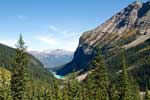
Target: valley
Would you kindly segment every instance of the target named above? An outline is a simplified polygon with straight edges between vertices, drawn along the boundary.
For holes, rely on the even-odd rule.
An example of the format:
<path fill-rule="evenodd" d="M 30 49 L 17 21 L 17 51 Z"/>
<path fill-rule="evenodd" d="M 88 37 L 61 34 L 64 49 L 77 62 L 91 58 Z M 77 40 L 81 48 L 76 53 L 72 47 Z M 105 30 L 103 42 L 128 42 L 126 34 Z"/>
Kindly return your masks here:
<path fill-rule="evenodd" d="M 25 27 L 19 28 L 27 30 L 28 28 L 33 31 L 35 29 L 35 33 L 20 34 L 15 46 L 9 46 L 10 42 L 8 41 L 0 40 L 0 100 L 150 100 L 150 27 L 150 1 L 135 1 L 126 5 L 122 2 L 125 7 L 104 22 L 92 29 L 83 31 L 80 37 L 78 31 L 72 31 L 72 19 L 66 19 L 70 21 L 69 28 L 63 30 L 62 26 L 56 27 L 53 25 L 48 25 L 48 30 L 40 32 L 40 35 L 36 33 L 38 31 L 44 29 L 46 25 L 40 26 L 34 24 L 28 23 L 28 17 L 22 16 L 17 17 L 23 22 L 26 21 L 26 24 L 34 29 L 30 29 L 29 27 L 23 28 Z M 84 13 L 78 13 L 78 16 L 74 14 L 76 23 L 79 15 L 84 15 L 87 11 L 86 5 L 81 5 L 86 7 L 77 11 L 78 12 L 84 10 Z M 100 6 L 102 1 L 98 3 L 97 0 L 93 7 L 93 2 L 90 1 L 93 8 L 89 8 L 88 11 Z M 45 16 L 41 22 L 44 23 L 48 22 L 55 23 L 51 20 L 46 19 L 47 12 Z M 66 7 L 66 3 L 62 5 L 59 5 L 62 10 L 61 15 L 64 11 L 62 6 Z M 90 24 L 90 17 L 94 12 L 87 18 L 88 22 L 84 25 Z M 50 7 L 44 3 L 45 6 L 38 4 L 46 9 Z M 77 48 L 74 50 L 75 44 L 74 42 L 78 43 Z M 5 35 L 6 34 L 1 35 L 9 38 L 10 34 Z M 39 10 L 41 14 L 40 18 L 45 12 Z M 37 5 L 33 7 L 29 7 L 30 9 L 37 8 Z M 55 22 L 60 23 L 62 19 L 57 21 L 55 18 Z M 70 9 L 66 8 L 64 12 L 68 12 Z M 63 21 L 64 26 L 68 23 Z M 36 15 L 36 17 L 33 21 L 39 18 Z M 75 38 L 80 40 L 78 41 L 74 41 Z M 68 17 L 66 14 L 62 18 Z M 51 15 L 56 17 L 55 13 Z M 78 25 L 80 31 L 81 26 Z M 48 32 L 48 36 L 44 34 Z M 113 1 L 116 3 L 120 1 Z M 60 49 L 53 49 L 55 48 L 62 48 Z M 15 34 L 11 37 L 14 38 Z M 105 16 L 103 15 L 101 12 L 101 16 Z"/>

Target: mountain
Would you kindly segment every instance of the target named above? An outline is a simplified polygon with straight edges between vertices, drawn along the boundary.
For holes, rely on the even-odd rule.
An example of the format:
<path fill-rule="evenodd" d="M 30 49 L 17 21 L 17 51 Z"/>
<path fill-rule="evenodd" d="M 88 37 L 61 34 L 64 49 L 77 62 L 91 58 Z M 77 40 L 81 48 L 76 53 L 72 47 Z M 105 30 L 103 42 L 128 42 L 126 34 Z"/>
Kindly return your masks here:
<path fill-rule="evenodd" d="M 71 61 L 73 57 L 73 52 L 60 49 L 55 49 L 57 50 L 46 50 L 41 52 L 37 51 L 30 51 L 29 53 L 33 55 L 37 58 L 43 63 L 45 67 L 50 69 L 54 69 Z"/>
<path fill-rule="evenodd" d="M 28 55 L 30 60 L 29 63 L 29 72 L 32 78 L 33 77 L 35 79 L 44 79 L 46 78 L 50 81 L 52 81 L 53 76 L 52 73 L 51 73 L 47 70 L 45 69 L 43 65 L 38 59 L 33 56 L 29 54 Z M 15 49 L 2 44 L 0 44 L 0 66 L 2 66 L 6 69 L 10 71 L 12 70 L 12 63 L 15 52 Z"/>
<path fill-rule="evenodd" d="M 127 61 L 128 66 L 131 71 L 133 76 L 137 77 L 137 79 L 142 85 L 142 83 L 147 76 L 149 76 L 150 70 L 150 18 L 150 1 L 143 3 L 139 1 L 135 1 L 119 12 L 102 24 L 94 29 L 84 32 L 80 38 L 78 47 L 74 54 L 73 60 L 67 64 L 63 66 L 64 67 L 58 70 L 57 69 L 57 74 L 62 75 L 66 75 L 74 71 L 79 71 L 86 72 L 88 69 L 91 61 L 95 55 L 95 49 L 98 45 L 102 47 L 102 52 L 104 56 L 107 66 L 108 64 L 109 73 L 115 73 L 119 71 L 122 64 L 121 62 L 122 50 L 125 49 L 125 53 Z"/>

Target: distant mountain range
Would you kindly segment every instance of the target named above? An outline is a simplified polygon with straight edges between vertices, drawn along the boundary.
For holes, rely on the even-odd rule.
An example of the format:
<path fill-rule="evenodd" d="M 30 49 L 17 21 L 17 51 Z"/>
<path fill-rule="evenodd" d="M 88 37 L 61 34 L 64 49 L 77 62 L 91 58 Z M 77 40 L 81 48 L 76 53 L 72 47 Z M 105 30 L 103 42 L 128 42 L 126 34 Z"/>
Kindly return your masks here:
<path fill-rule="evenodd" d="M 60 49 L 52 50 L 48 49 L 50 50 L 38 51 L 30 51 L 29 53 L 33 55 L 37 58 L 43 63 L 45 67 L 51 69 L 55 69 L 55 68 L 63 65 L 69 62 L 73 59 L 73 52 Z"/>

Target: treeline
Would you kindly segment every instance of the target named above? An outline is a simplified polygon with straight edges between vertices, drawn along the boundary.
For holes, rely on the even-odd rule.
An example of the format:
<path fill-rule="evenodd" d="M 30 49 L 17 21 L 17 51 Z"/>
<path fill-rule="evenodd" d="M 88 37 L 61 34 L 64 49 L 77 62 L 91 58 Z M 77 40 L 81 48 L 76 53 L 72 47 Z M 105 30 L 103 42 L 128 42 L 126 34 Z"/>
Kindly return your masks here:
<path fill-rule="evenodd" d="M 28 61 L 29 59 L 28 66 L 29 71 L 28 69 L 28 71 L 31 78 L 32 76 L 35 80 L 35 78 L 37 79 L 41 79 L 46 78 L 50 80 L 48 81 L 52 81 L 53 74 L 48 71 L 48 70 L 44 68 L 44 66 L 38 59 L 26 52 L 27 53 Z M 12 71 L 13 65 L 16 52 L 16 49 L 10 47 L 2 44 L 0 42 L 0 67 L 4 68 L 10 71 L 11 73 Z"/>
<path fill-rule="evenodd" d="M 21 35 L 19 40 L 18 40 L 16 53 L 13 62 L 13 67 L 11 75 L 11 79 L 9 83 L 8 83 L 6 78 L 2 74 L 0 78 L 0 100 L 150 100 L 150 97 L 148 91 L 148 87 L 146 87 L 146 93 L 142 96 L 140 93 L 139 85 L 136 82 L 132 77 L 128 75 L 126 60 L 124 53 L 122 55 L 122 66 L 119 72 L 115 73 L 118 75 L 119 79 L 117 82 L 118 83 L 111 81 L 110 76 L 108 73 L 108 70 L 106 65 L 100 48 L 97 49 L 97 54 L 90 64 L 90 71 L 86 79 L 80 82 L 76 79 L 76 77 L 75 73 L 74 73 L 64 81 L 60 83 L 59 81 L 54 78 L 53 77 L 53 82 L 51 83 L 45 79 L 39 80 L 41 79 L 36 79 L 36 80 L 32 77 L 30 77 L 28 69 L 29 59 L 27 55 L 26 54 L 26 47 L 24 42 L 22 38 L 22 36 Z"/>
<path fill-rule="evenodd" d="M 128 49 L 127 48 L 125 52 L 127 65 L 127 70 L 129 67 L 130 71 L 127 72 L 129 72 L 129 76 L 133 76 L 134 78 L 140 86 L 140 88 L 143 92 L 144 91 L 147 84 L 149 88 L 150 86 L 150 76 L 149 78 L 150 74 L 150 66 L 149 68 L 150 64 L 150 39 L 147 40 L 140 44 L 134 47 Z M 122 58 L 121 60 L 122 56 L 122 49 L 119 48 L 122 48 L 122 46 L 120 47 L 118 47 L 118 49 L 105 49 L 104 55 L 105 61 L 106 59 L 106 64 L 108 64 L 108 66 L 107 66 L 109 69 L 109 73 L 114 73 L 121 69 L 122 63 Z M 121 42 L 120 45 L 125 45 L 125 44 Z M 112 80 L 113 76 L 112 74 L 112 77 L 110 76 Z M 111 46 L 114 48 L 115 48 L 115 46 Z"/>

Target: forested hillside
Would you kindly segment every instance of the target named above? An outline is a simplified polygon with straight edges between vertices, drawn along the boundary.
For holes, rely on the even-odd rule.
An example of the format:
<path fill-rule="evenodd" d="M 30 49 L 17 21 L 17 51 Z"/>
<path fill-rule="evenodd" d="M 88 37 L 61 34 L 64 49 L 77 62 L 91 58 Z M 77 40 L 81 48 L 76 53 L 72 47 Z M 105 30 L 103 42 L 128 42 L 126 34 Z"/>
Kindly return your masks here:
<path fill-rule="evenodd" d="M 53 76 L 48 70 L 46 70 L 41 62 L 33 56 L 29 54 L 28 55 L 30 60 L 29 63 L 29 69 L 30 75 L 34 77 L 35 78 L 41 79 L 48 78 L 46 79 L 50 80 L 54 77 Z M 10 71 L 12 70 L 12 66 L 15 53 L 16 50 L 15 49 L 2 44 L 0 44 L 0 66 L 4 66 L 3 67 Z"/>
<path fill-rule="evenodd" d="M 43 99 L 44 100 L 49 100 L 43 98 L 51 98 L 51 96 L 47 96 L 53 91 L 51 90 L 55 80 L 56 81 L 57 81 L 50 72 L 45 69 L 44 68 L 41 62 L 39 61 L 34 57 L 30 55 L 26 52 L 27 47 L 21 35 L 16 45 L 16 49 L 11 48 L 7 46 L 1 44 L 0 52 L 1 54 L 0 58 L 1 60 L 0 64 L 4 66 L 5 67 L 0 67 L 0 100 L 39 100 Z"/>

